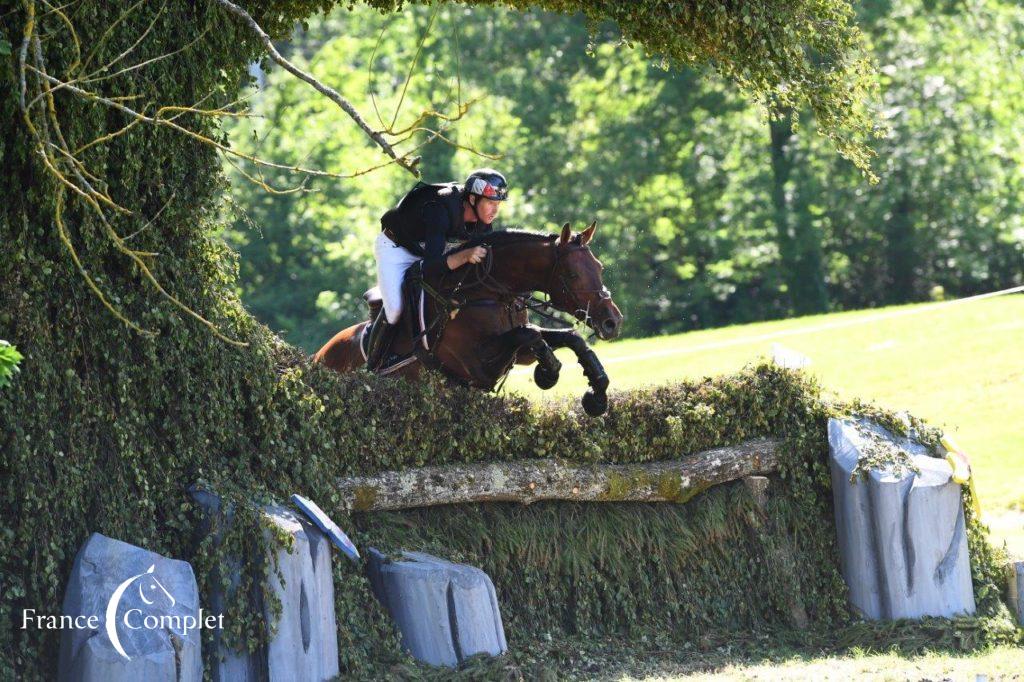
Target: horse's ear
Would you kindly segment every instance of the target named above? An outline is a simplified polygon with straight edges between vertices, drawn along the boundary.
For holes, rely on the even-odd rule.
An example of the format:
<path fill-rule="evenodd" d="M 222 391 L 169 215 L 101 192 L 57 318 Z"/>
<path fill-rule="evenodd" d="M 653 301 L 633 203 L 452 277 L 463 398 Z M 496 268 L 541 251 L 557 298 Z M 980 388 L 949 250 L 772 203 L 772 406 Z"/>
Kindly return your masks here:
<path fill-rule="evenodd" d="M 559 243 L 564 244 L 568 243 L 572 235 L 571 226 L 569 222 L 566 222 L 563 226 L 561 232 Z"/>
<path fill-rule="evenodd" d="M 594 220 L 587 229 L 582 232 L 580 238 L 580 243 L 583 245 L 587 245 L 591 240 L 596 230 L 596 220 Z"/>

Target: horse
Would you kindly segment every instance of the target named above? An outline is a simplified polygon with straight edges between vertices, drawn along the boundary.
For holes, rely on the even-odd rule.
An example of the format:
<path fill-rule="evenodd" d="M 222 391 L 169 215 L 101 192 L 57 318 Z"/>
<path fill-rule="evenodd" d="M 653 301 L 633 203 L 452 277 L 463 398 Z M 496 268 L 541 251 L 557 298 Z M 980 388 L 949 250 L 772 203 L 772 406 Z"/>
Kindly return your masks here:
<path fill-rule="evenodd" d="M 569 314 L 589 326 L 601 340 L 618 337 L 624 317 L 602 281 L 603 266 L 588 247 L 597 227 L 596 222 L 574 235 L 568 222 L 558 234 L 505 230 L 474 237 L 454 250 L 483 245 L 488 247 L 487 257 L 478 265 L 469 264 L 422 282 L 423 307 L 406 304 L 402 319 L 419 313 L 420 327 L 405 323 L 397 330 L 391 349 L 406 359 L 382 370 L 414 380 L 425 365 L 439 370 L 456 382 L 492 391 L 516 364 L 538 363 L 533 375 L 538 386 L 546 390 L 556 384 L 561 366 L 552 349 L 567 347 L 575 352 L 590 386 L 582 400 L 585 411 L 594 417 L 606 411 L 608 376 L 586 341 L 576 330 L 540 328 L 528 322 L 528 297 L 536 291 L 548 295 L 547 306 Z M 360 337 L 371 321 L 363 321 L 338 332 L 312 358 L 339 372 L 354 371 L 366 363 Z M 367 294 L 373 320 L 373 307 L 381 305 L 372 288 Z"/>

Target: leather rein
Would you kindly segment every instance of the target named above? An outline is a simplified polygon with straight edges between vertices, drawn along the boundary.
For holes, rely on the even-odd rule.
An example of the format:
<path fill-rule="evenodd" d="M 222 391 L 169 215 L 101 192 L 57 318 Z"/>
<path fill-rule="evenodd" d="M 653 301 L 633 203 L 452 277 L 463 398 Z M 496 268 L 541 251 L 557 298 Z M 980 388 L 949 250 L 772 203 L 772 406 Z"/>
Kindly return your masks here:
<path fill-rule="evenodd" d="M 498 294 L 496 299 L 482 298 L 468 299 L 454 306 L 447 306 L 450 312 L 463 306 L 477 304 L 502 304 L 509 306 L 523 300 L 523 305 L 549 319 L 565 323 L 549 311 L 562 312 L 551 303 L 552 293 L 548 293 L 548 300 L 537 299 L 528 292 L 517 292 L 497 280 L 491 273 L 493 265 L 493 245 L 488 245 L 487 253 L 483 261 L 465 272 L 452 290 L 453 295 L 458 293 L 460 289 L 480 287 Z M 560 288 L 556 293 L 564 294 L 574 309 L 569 313 L 580 322 L 589 326 L 592 321 L 589 302 L 584 306 L 580 298 L 581 294 L 598 293 L 600 300 L 611 300 L 611 291 L 605 286 L 595 289 L 573 289 L 568 282 L 576 277 L 575 273 L 565 273 L 560 268 L 561 260 L 568 254 L 583 250 L 590 252 L 590 247 L 573 240 L 565 250 L 555 245 L 555 258 L 544 280 L 544 289 L 548 292 L 556 292 L 551 286 L 552 280 L 557 277 Z M 472 281 L 466 282 L 472 273 Z"/>

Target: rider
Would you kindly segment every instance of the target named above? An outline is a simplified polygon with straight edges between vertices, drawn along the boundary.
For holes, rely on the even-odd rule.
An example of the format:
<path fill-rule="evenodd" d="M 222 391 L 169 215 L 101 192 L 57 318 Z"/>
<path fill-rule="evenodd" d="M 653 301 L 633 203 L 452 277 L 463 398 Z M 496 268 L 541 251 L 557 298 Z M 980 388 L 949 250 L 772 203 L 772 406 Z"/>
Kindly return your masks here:
<path fill-rule="evenodd" d="M 504 176 L 494 169 L 484 168 L 473 171 L 462 186 L 455 182 L 436 184 L 419 183 L 381 218 L 382 230 L 375 243 L 377 278 L 383 304 L 381 312 L 372 326 L 367 353 L 367 367 L 372 370 L 378 369 L 383 359 L 384 351 L 389 345 L 402 311 L 402 286 L 404 275 L 409 266 L 422 259 L 423 277 L 454 270 L 467 263 L 478 264 L 486 256 L 486 247 L 480 246 L 463 250 L 444 256 L 446 241 L 466 240 L 472 236 L 490 232 L 501 203 L 507 199 L 508 185 Z"/>

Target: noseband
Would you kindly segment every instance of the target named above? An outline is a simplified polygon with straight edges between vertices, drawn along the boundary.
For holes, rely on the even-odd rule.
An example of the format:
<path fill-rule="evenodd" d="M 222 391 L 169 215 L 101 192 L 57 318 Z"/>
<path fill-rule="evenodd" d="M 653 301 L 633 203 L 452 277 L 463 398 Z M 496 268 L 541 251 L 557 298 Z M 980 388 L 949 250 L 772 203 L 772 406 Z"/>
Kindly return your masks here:
<path fill-rule="evenodd" d="M 573 242 L 564 251 L 556 245 L 555 259 L 545 281 L 545 287 L 549 293 L 549 297 L 553 296 L 554 289 L 549 285 L 556 274 L 561 288 L 559 293 L 565 295 L 574 309 L 571 314 L 578 319 L 588 325 L 593 321 L 590 312 L 590 300 L 584 308 L 579 298 L 580 294 L 590 294 L 597 293 L 600 300 L 610 300 L 612 296 L 609 289 L 605 286 L 595 289 L 575 289 L 569 286 L 569 280 L 577 278 L 576 273 L 560 271 L 559 267 L 561 259 L 570 253 L 584 250 L 591 253 L 588 245 Z"/>

